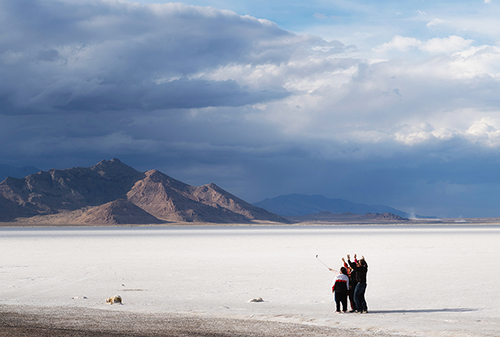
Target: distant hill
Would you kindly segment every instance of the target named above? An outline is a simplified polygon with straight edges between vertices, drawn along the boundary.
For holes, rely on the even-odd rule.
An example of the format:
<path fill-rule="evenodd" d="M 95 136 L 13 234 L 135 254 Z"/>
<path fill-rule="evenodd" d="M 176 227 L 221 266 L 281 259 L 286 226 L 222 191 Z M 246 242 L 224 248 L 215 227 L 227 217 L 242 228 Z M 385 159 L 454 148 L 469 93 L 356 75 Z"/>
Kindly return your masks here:
<path fill-rule="evenodd" d="M 225 191 L 214 184 L 210 184 L 197 187 L 188 185 L 172 178 L 156 170 L 140 172 L 124 164 L 118 159 L 102 160 L 92 167 L 86 168 L 79 167 L 61 170 L 52 169 L 46 172 L 42 171 L 22 178 L 9 177 L 0 183 L 0 221 L 11 221 L 21 218 L 35 219 L 42 221 L 57 218 L 60 223 L 68 219 L 75 223 L 101 224 L 119 224 L 158 223 L 168 221 L 228 223 L 249 223 L 256 220 L 279 222 L 289 222 L 285 218 L 250 204 Z"/>
<path fill-rule="evenodd" d="M 36 173 L 40 171 L 41 170 L 37 168 L 32 166 L 28 166 L 22 167 L 19 168 L 8 165 L 2 164 L 0 164 L 0 181 L 2 181 L 6 178 L 8 177 L 21 178 L 25 177 L 28 175 Z"/>
<path fill-rule="evenodd" d="M 381 214 L 388 213 L 394 214 L 404 218 L 409 218 L 410 214 L 393 208 L 388 206 L 380 205 L 370 205 L 354 203 L 341 199 L 332 199 L 319 195 L 288 194 L 280 196 L 270 199 L 268 199 L 252 204 L 282 216 L 298 216 L 318 213 L 320 212 L 343 213 L 348 212 L 363 215 L 367 213 Z"/>
<path fill-rule="evenodd" d="M 404 222 L 409 221 L 409 219 L 401 216 L 390 213 L 366 213 L 362 215 L 349 212 L 341 213 L 334 213 L 326 211 L 323 211 L 318 213 L 305 215 L 291 216 L 287 216 L 287 218 L 294 222 L 340 223 L 346 224 L 347 223 L 368 223 L 372 224 L 377 223 L 383 223 Z"/>

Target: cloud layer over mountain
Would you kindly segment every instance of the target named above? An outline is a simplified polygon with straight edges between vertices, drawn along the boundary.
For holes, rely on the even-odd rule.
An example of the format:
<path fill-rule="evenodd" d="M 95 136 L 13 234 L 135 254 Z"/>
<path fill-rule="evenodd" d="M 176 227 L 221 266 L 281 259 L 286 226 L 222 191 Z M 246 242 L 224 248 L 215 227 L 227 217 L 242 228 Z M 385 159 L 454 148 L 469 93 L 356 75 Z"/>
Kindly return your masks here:
<path fill-rule="evenodd" d="M 419 12 L 412 21 L 423 30 L 436 32 L 427 36 L 409 36 L 395 31 L 384 41 L 362 48 L 343 40 L 339 25 L 339 38 L 327 40 L 319 36 L 285 30 L 273 21 L 211 7 L 198 7 L 179 3 L 145 4 L 111 0 L 20 0 L 16 1 L 0 0 L 0 162 L 14 166 L 33 165 L 43 169 L 88 165 L 105 158 L 119 157 L 141 171 L 155 167 L 193 185 L 213 182 L 251 202 L 288 193 L 320 194 L 373 204 L 387 204 L 406 211 L 439 216 L 499 216 L 500 192 L 497 174 L 500 143 L 499 91 L 500 49 L 489 32 L 466 34 L 471 21 L 463 20 L 463 31 L 452 18 Z M 493 14 L 499 8 L 495 4 L 486 2 Z M 317 12 L 317 20 L 332 18 Z"/>

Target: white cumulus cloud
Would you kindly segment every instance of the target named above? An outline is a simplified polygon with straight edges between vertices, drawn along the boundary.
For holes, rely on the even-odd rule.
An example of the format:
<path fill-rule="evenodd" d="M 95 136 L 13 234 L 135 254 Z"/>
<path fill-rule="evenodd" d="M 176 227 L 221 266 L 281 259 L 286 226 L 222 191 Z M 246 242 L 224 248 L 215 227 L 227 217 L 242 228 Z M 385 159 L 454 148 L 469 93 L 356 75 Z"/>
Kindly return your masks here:
<path fill-rule="evenodd" d="M 434 26 L 440 25 L 446 22 L 447 21 L 437 18 L 436 18 L 432 20 L 426 25 L 428 28 L 432 28 Z"/>
<path fill-rule="evenodd" d="M 474 41 L 470 39 L 465 39 L 459 36 L 454 35 L 444 38 L 434 38 L 424 41 L 411 37 L 396 36 L 390 41 L 374 48 L 375 52 L 388 52 L 392 51 L 407 52 L 417 49 L 429 53 L 453 53 L 467 49 Z"/>
<path fill-rule="evenodd" d="M 446 38 L 433 38 L 428 40 L 418 47 L 422 50 L 431 53 L 452 53 L 464 50 L 470 46 L 474 41 L 470 39 L 465 39 L 459 36 L 450 36 Z"/>

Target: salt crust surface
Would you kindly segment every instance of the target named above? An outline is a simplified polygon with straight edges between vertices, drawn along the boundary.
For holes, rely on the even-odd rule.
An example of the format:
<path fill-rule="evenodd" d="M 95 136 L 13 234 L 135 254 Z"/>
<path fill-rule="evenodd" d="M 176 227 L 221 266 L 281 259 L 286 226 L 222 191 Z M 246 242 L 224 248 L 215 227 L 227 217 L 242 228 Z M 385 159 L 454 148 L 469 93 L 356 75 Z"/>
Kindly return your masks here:
<path fill-rule="evenodd" d="M 156 315 L 167 314 L 305 324 L 313 326 L 335 328 L 352 333 L 395 334 L 418 336 L 500 336 L 500 269 L 495 261 L 499 253 L 500 225 L 459 225 L 453 226 L 381 226 L 171 227 L 0 228 L 0 304 L 2 308 L 39 307 L 91 310 Z M 369 263 L 367 298 L 370 313 L 366 314 L 335 314 L 330 287 L 335 275 L 315 259 L 316 254 L 329 266 L 338 270 L 341 264 L 340 258 L 348 253 L 364 255 Z M 105 303 L 106 298 L 120 294 L 124 305 L 110 305 Z M 264 302 L 249 302 L 261 296 Z"/>

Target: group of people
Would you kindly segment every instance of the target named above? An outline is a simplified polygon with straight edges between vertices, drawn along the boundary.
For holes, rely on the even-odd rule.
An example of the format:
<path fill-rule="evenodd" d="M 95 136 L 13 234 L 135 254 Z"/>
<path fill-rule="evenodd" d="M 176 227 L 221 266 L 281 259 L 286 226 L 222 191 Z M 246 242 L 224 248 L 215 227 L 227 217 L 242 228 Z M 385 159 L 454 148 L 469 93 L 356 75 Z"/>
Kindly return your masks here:
<path fill-rule="evenodd" d="M 367 283 L 366 279 L 367 277 L 368 265 L 363 255 L 358 261 L 356 254 L 354 256 L 354 261 L 350 261 L 350 255 L 347 255 L 347 262 L 342 257 L 343 267 L 340 268 L 340 272 L 338 272 L 333 269 L 329 268 L 332 271 L 338 273 L 332 284 L 332 290 L 336 304 L 336 312 L 341 313 L 341 303 L 342 305 L 342 311 L 346 313 L 348 308 L 347 301 L 348 297 L 351 305 L 351 310 L 348 312 L 364 313 L 368 312 L 367 306 L 365 298 L 365 294 Z"/>

